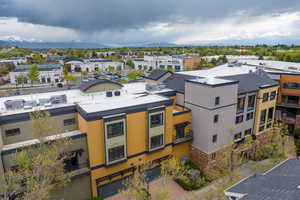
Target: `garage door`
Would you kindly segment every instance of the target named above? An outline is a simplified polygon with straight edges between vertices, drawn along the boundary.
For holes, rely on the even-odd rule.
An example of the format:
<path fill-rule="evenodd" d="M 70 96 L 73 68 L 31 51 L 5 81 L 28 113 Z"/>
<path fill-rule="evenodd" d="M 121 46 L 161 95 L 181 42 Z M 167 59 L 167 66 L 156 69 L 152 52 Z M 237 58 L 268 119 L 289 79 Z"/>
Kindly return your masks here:
<path fill-rule="evenodd" d="M 133 176 L 129 176 L 124 178 L 123 178 L 113 182 L 100 186 L 97 189 L 98 193 L 98 197 L 99 196 L 103 198 L 106 198 L 112 196 L 116 194 L 121 190 L 125 188 L 124 183 Z"/>

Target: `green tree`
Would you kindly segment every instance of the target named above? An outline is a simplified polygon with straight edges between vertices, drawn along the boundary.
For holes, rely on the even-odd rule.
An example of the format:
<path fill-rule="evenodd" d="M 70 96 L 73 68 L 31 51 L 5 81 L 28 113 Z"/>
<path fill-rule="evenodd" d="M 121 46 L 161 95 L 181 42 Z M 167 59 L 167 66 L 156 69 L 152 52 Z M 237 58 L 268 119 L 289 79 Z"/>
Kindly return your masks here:
<path fill-rule="evenodd" d="M 67 82 L 68 87 L 70 83 L 71 82 L 72 82 L 76 80 L 78 78 L 72 75 L 67 74 L 67 75 L 64 76 L 64 78 Z"/>
<path fill-rule="evenodd" d="M 128 60 L 127 61 L 127 65 L 131 67 L 132 68 L 134 68 L 134 62 L 130 59 Z"/>
<path fill-rule="evenodd" d="M 108 66 L 108 70 L 111 72 L 113 72 L 115 69 L 115 67 L 113 66 Z"/>
<path fill-rule="evenodd" d="M 46 112 L 43 113 L 37 110 L 30 115 L 34 132 L 37 142 L 33 145 L 22 149 L 22 151 L 15 153 L 12 162 L 15 164 L 16 168 L 7 170 L 4 176 L 5 184 L 0 185 L 0 190 L 3 194 L 0 198 L 2 200 L 9 200 L 13 199 L 20 200 L 50 200 L 51 192 L 64 186 L 70 182 L 71 173 L 65 173 L 64 166 L 64 161 L 68 155 L 66 153 L 71 143 L 69 139 L 58 138 L 55 142 L 49 143 L 47 136 L 49 136 L 52 128 L 49 122 L 50 113 Z"/>
<path fill-rule="evenodd" d="M 136 80 L 137 78 L 137 73 L 133 71 L 132 72 L 128 72 L 127 76 L 129 79 Z"/>
<path fill-rule="evenodd" d="M 7 66 L 4 66 L 0 68 L 0 76 L 4 76 L 8 74 L 9 72 L 9 70 Z"/>
<path fill-rule="evenodd" d="M 23 75 L 18 75 L 16 78 L 16 83 L 18 84 L 22 84 L 22 85 L 26 83 L 27 83 L 27 77 Z"/>
<path fill-rule="evenodd" d="M 31 82 L 31 84 L 36 83 L 34 82 L 39 82 L 39 74 L 40 76 L 39 70 L 37 65 L 32 65 L 30 69 L 29 68 L 28 77 Z"/>

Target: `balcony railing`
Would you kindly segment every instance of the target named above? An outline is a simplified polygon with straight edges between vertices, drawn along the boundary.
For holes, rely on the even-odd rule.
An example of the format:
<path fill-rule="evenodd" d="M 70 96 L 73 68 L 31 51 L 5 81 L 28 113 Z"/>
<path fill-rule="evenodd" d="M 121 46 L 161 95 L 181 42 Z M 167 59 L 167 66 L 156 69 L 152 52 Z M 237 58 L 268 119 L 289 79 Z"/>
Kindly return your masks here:
<path fill-rule="evenodd" d="M 189 131 L 188 133 L 184 133 L 186 134 L 182 137 L 180 137 L 174 136 L 173 141 L 174 144 L 178 144 L 183 142 L 190 141 L 193 139 L 193 131 Z"/>

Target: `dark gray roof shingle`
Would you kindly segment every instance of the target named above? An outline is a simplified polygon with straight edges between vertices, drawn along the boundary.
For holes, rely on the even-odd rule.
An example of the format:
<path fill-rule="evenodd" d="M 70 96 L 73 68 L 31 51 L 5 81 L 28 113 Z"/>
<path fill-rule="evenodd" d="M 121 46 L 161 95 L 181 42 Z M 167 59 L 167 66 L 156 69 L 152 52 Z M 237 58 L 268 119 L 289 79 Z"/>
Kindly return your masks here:
<path fill-rule="evenodd" d="M 275 168 L 264 175 L 260 175 L 252 176 L 248 178 L 236 185 L 235 185 L 225 191 L 230 192 L 242 194 L 246 194 L 247 195 L 240 200 L 296 200 L 300 199 L 300 188 L 297 187 L 300 185 L 300 159 L 290 159 Z"/>
<path fill-rule="evenodd" d="M 168 86 L 168 87 L 178 92 L 183 93 L 185 92 L 185 80 L 194 79 L 197 77 L 195 76 L 187 75 L 174 73 L 173 75 L 163 82 Z"/>
<path fill-rule="evenodd" d="M 171 72 L 166 70 L 162 70 L 156 69 L 158 70 L 153 70 L 150 75 L 149 75 L 145 77 L 146 79 L 157 80 L 164 76 L 164 75 L 168 73 L 173 73 Z"/>
<path fill-rule="evenodd" d="M 260 74 L 255 73 L 243 74 L 230 76 L 218 77 L 221 78 L 226 79 L 239 81 L 238 93 L 241 94 L 249 92 L 257 91 L 258 90 L 262 87 L 269 87 L 276 86 L 279 84 L 278 83 L 270 78 L 265 72 L 261 72 Z"/>

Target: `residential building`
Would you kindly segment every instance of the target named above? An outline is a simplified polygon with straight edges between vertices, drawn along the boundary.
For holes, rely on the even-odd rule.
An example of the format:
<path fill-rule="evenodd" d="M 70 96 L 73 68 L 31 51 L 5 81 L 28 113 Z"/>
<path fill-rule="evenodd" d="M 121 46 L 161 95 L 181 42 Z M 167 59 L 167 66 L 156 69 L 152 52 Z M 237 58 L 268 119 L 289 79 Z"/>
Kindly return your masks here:
<path fill-rule="evenodd" d="M 300 74 L 292 73 L 286 73 L 280 75 L 280 86 L 277 104 L 277 116 L 278 120 L 282 121 L 287 125 L 290 132 L 294 131 L 296 129 L 300 129 L 300 103 L 299 99 L 300 93 Z"/>
<path fill-rule="evenodd" d="M 36 109 L 49 112 L 51 116 L 49 123 L 55 128 L 47 139 L 52 140 L 58 137 L 69 137 L 73 140 L 70 151 L 74 157 L 68 169 L 77 174 L 66 188 L 53 194 L 58 199 L 65 195 L 64 199 L 81 200 L 99 196 L 105 198 L 115 194 L 123 187 L 123 181 L 141 172 L 143 164 L 152 163 L 145 173 L 151 180 L 160 174 L 160 162 L 172 156 L 180 159 L 189 157 L 190 146 L 192 138 L 191 111 L 187 108 L 175 104 L 174 99 L 175 92 L 171 89 L 159 87 L 155 88 L 147 87 L 147 83 L 132 83 L 123 85 L 107 80 L 97 80 L 83 84 L 80 89 L 64 90 L 42 93 L 5 97 L 0 99 L 0 129 L 1 133 L 0 142 L 1 159 L 0 174 L 14 166 L 12 159 L 13 153 L 35 142 L 33 128 L 29 116 L 32 111 Z"/>
<path fill-rule="evenodd" d="M 228 200 L 259 200 L 264 199 L 277 200 L 281 199 L 288 200 L 294 200 L 299 199 L 300 195 L 300 188 L 299 183 L 300 173 L 300 159 L 289 159 L 281 163 L 275 167 L 263 174 L 259 175 L 256 174 L 244 179 L 238 183 L 229 188 L 224 191 L 224 193 L 228 198 Z"/>
<path fill-rule="evenodd" d="M 11 62 L 15 64 L 13 65 L 26 64 L 27 62 L 27 58 L 25 57 L 11 57 L 7 59 L 1 59 L 0 62 Z"/>
<path fill-rule="evenodd" d="M 264 72 L 251 66 L 236 64 L 226 64 L 207 70 L 199 70 L 174 73 L 168 76 L 163 76 L 162 71 L 155 70 L 146 81 L 154 81 L 154 75 L 157 75 L 157 84 L 165 84 L 165 87 L 170 88 L 176 91 L 176 104 L 189 108 L 192 112 L 192 128 L 194 135 L 191 151 L 191 159 L 201 167 L 205 167 L 216 158 L 216 156 L 221 149 L 231 141 L 238 143 L 244 142 L 244 138 L 254 134 L 261 138 L 263 134 L 273 124 L 276 103 L 276 99 L 278 87 L 278 83 L 274 81 Z"/>
<path fill-rule="evenodd" d="M 184 68 L 183 64 L 183 60 L 181 58 L 177 58 L 172 56 L 147 56 L 145 55 L 143 59 L 137 59 L 133 60 L 134 65 L 136 70 L 143 70 L 147 71 L 147 70 L 151 71 L 155 69 L 159 69 L 173 71 L 182 71 Z"/>
<path fill-rule="evenodd" d="M 56 83 L 60 81 L 63 77 L 63 73 L 62 66 L 61 64 L 37 64 L 39 71 L 39 79 L 40 83 Z M 25 83 L 29 83 L 28 73 L 32 65 L 17 65 L 15 70 L 11 72 L 9 72 L 10 83 L 15 84 L 17 84 L 17 78 L 20 76 L 24 76 L 25 78 Z"/>
<path fill-rule="evenodd" d="M 86 59 L 81 61 L 79 60 L 71 60 L 65 63 L 71 65 L 71 71 L 74 72 L 79 72 L 83 71 L 90 72 L 99 70 L 104 71 L 109 71 L 111 67 L 112 68 L 115 70 L 123 70 L 124 68 L 124 63 L 122 62 L 109 60 L 103 59 Z"/>

